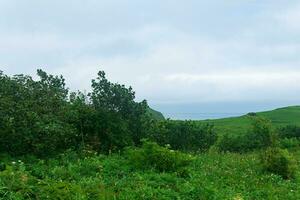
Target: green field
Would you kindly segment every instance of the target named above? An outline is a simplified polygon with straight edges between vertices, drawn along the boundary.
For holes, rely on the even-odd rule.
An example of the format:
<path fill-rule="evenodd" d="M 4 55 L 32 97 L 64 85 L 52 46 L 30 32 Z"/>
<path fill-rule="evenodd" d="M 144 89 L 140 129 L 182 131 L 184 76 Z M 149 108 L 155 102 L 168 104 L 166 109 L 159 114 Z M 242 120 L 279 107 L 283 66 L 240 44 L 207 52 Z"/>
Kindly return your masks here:
<path fill-rule="evenodd" d="M 280 108 L 270 111 L 261 112 L 257 112 L 256 115 L 262 117 L 269 119 L 272 123 L 274 127 L 279 127 L 289 125 L 300 125 L 300 106 L 289 106 L 291 107 Z M 245 116 L 227 118 L 210 120 L 204 120 L 199 122 L 207 122 L 212 123 L 215 125 L 217 132 L 221 134 L 224 133 L 240 134 L 245 132 L 250 129 L 252 120 L 252 117 L 248 115 L 243 115 Z"/>

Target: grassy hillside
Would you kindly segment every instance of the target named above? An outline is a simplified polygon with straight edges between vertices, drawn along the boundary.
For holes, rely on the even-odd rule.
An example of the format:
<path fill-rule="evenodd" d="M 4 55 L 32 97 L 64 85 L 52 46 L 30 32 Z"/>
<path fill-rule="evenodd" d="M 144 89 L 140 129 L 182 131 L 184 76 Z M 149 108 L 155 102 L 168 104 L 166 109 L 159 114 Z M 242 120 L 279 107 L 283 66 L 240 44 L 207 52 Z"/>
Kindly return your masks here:
<path fill-rule="evenodd" d="M 275 127 L 278 127 L 288 125 L 300 125 L 300 106 L 291 106 L 289 107 L 281 108 L 270 111 L 261 112 L 257 112 L 256 115 L 262 117 L 264 117 L 270 120 Z M 206 122 L 213 123 L 216 127 L 217 131 L 221 133 L 231 133 L 235 134 L 247 132 L 246 131 L 250 128 L 251 124 L 251 119 L 252 117 L 248 115 L 243 115 L 245 116 L 227 118 L 210 120 L 204 120 L 199 122 Z"/>
<path fill-rule="evenodd" d="M 148 110 L 148 111 L 153 118 L 159 120 L 164 120 L 165 119 L 162 113 L 155 110 L 149 107 Z"/>

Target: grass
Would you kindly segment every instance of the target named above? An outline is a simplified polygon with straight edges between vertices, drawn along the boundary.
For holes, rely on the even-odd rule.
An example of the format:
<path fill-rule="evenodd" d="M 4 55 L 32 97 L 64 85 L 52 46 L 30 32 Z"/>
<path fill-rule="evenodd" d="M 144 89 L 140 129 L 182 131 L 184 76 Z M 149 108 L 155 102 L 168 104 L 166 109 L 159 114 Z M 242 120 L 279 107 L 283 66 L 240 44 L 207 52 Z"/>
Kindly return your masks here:
<path fill-rule="evenodd" d="M 299 125 L 300 127 L 300 106 L 291 106 L 289 107 L 281 108 L 270 111 L 256 113 L 257 115 L 258 116 L 263 117 L 269 119 L 272 123 L 274 127 L 278 127 L 288 125 Z M 213 123 L 215 126 L 218 133 L 240 134 L 245 132 L 250 129 L 252 120 L 250 119 L 253 117 L 246 115 L 243 116 L 227 118 L 210 120 L 205 120 L 199 121 L 200 123 L 205 122 Z"/>
<path fill-rule="evenodd" d="M 228 153 L 224 154 L 210 153 L 197 155 L 195 160 L 189 166 L 189 176 L 185 177 L 181 177 L 173 173 L 160 173 L 155 170 L 140 170 L 135 168 L 122 156 L 115 155 L 111 156 L 95 155 L 88 157 L 79 156 L 74 153 L 70 152 L 59 157 L 46 160 L 41 160 L 33 158 L 23 158 L 24 161 L 19 162 L 15 160 L 7 159 L 8 169 L 4 171 L 0 172 L 0 198 L 3 199 L 152 199 L 232 199 L 236 200 L 245 199 L 300 199 L 300 185 L 299 178 L 287 181 L 278 176 L 268 173 L 264 173 L 259 165 L 258 153 L 244 154 L 245 155 Z M 16 165 L 11 163 L 15 161 Z"/>

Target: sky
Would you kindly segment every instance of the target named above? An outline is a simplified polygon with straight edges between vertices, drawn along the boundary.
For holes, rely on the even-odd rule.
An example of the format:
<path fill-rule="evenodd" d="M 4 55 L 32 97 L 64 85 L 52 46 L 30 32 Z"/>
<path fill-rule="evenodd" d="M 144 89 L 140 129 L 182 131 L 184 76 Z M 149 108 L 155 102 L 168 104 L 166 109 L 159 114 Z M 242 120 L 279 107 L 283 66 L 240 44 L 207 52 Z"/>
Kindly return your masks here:
<path fill-rule="evenodd" d="M 96 77 L 98 70 L 104 70 L 110 80 L 132 86 L 136 92 L 137 100 L 147 99 L 150 105 L 171 117 L 180 118 L 196 118 L 189 114 L 212 113 L 242 113 L 259 110 L 270 109 L 274 107 L 300 104 L 300 31 L 300 2 L 295 0 L 206 0 L 153 0 L 149 1 L 133 0 L 42 0 L 21 1 L 17 0 L 0 0 L 0 70 L 9 75 L 22 73 L 35 76 L 36 69 L 40 68 L 52 74 L 61 74 L 66 78 L 68 87 L 72 90 L 90 90 L 90 80 Z M 186 115 L 178 117 L 178 113 Z"/>

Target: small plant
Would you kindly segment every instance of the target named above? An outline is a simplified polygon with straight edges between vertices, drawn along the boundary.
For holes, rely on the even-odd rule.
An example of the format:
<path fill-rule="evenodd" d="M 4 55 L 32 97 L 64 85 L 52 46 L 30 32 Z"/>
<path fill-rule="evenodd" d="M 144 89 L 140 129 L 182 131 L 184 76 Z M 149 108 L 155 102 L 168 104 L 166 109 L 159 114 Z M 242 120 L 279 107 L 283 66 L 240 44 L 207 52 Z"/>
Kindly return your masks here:
<path fill-rule="evenodd" d="M 155 169 L 161 172 L 179 172 L 180 174 L 184 174 L 186 168 L 192 160 L 192 156 L 188 154 L 182 153 L 178 151 L 171 150 L 169 145 L 165 147 L 159 146 L 156 142 L 143 141 L 143 144 L 141 148 L 137 148 L 135 149 L 131 148 L 127 149 L 126 155 L 131 163 L 136 167 L 142 169 Z"/>
<path fill-rule="evenodd" d="M 263 153 L 261 157 L 261 161 L 263 165 L 263 169 L 267 171 L 281 176 L 285 179 L 289 179 L 294 178 L 296 170 L 296 163 L 294 159 L 289 153 L 287 150 L 284 150 L 277 147 L 270 147 Z"/>

